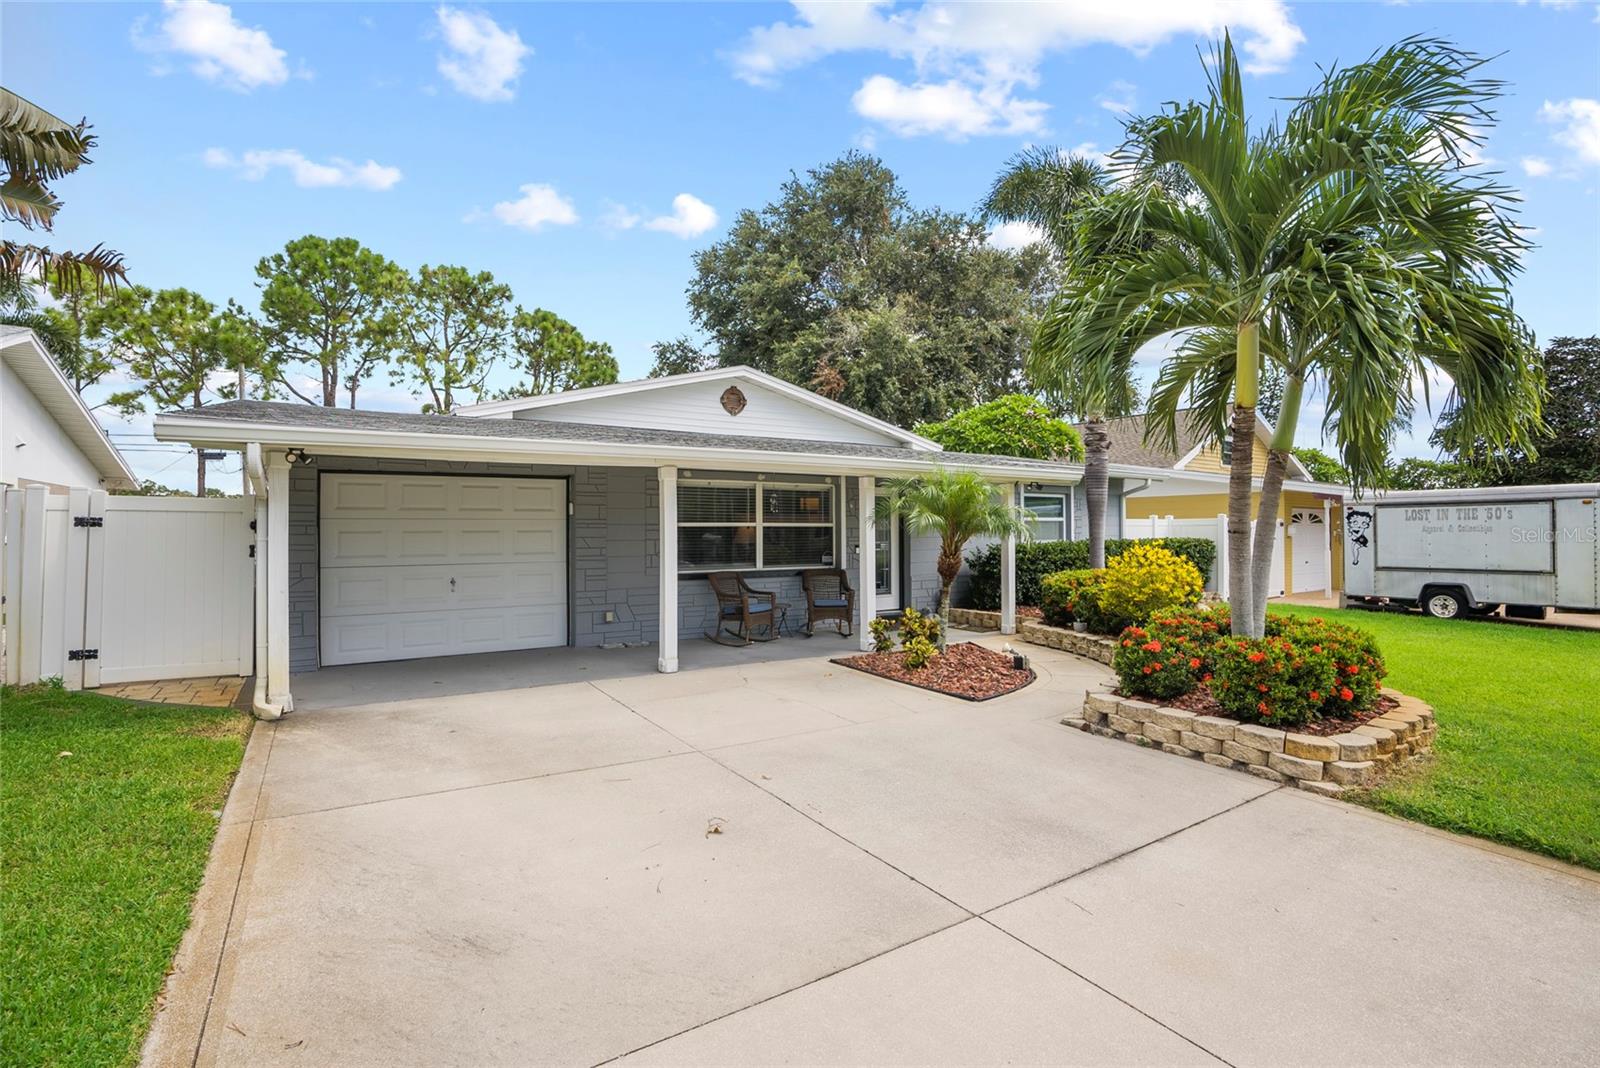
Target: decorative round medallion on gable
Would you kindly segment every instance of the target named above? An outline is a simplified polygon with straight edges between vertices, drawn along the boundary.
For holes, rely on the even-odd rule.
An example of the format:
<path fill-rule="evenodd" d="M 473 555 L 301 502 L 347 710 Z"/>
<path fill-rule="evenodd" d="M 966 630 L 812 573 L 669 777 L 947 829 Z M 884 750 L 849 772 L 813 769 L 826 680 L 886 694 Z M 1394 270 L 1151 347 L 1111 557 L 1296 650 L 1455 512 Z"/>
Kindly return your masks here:
<path fill-rule="evenodd" d="M 736 416 L 742 412 L 746 406 L 747 400 L 742 391 L 736 386 L 729 386 L 721 395 L 720 400 L 722 407 L 732 416 Z"/>

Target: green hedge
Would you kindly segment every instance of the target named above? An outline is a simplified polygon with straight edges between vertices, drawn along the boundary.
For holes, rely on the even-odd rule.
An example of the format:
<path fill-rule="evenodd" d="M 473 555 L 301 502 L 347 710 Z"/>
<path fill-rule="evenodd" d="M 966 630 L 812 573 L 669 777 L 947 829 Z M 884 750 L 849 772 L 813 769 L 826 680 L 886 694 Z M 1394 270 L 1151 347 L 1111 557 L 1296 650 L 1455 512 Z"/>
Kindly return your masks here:
<path fill-rule="evenodd" d="M 1037 606 L 1042 604 L 1041 582 L 1045 576 L 1057 572 L 1089 568 L 1087 539 L 1075 541 L 1046 541 L 1022 543 L 1017 546 L 1017 596 L 1019 605 Z M 996 544 L 969 551 L 965 558 L 972 578 L 967 594 L 968 608 L 993 611 L 1000 608 L 1000 546 Z M 1208 539 L 1171 537 L 1159 539 L 1169 550 L 1192 561 L 1209 582 L 1215 560 L 1215 543 Z M 1126 547 L 1144 539 L 1107 539 L 1106 558 L 1117 556 Z"/>

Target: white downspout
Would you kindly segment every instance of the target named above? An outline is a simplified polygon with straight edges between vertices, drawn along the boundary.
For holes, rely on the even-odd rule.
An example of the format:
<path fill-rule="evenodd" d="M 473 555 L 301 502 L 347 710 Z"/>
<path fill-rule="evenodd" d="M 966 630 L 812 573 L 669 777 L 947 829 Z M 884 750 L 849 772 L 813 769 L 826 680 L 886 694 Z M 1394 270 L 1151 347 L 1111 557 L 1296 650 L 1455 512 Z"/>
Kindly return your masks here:
<path fill-rule="evenodd" d="M 261 446 L 257 443 L 248 443 L 245 455 L 245 475 L 255 491 L 255 577 L 254 622 L 255 645 L 252 711 L 258 719 L 275 720 L 281 717 L 284 711 L 281 699 L 274 701 L 268 691 L 267 672 L 268 642 L 267 611 L 268 583 L 268 482 L 263 465 Z"/>

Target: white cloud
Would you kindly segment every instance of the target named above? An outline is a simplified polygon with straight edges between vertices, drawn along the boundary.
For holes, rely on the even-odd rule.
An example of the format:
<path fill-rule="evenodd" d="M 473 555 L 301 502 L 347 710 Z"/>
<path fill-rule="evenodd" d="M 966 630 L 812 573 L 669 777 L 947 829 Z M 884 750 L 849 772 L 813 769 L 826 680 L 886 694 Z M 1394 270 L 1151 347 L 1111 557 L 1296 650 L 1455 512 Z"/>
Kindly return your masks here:
<path fill-rule="evenodd" d="M 157 33 L 146 35 L 143 18 L 134 22 L 133 37 L 136 46 L 148 51 L 181 54 L 191 58 L 191 70 L 199 77 L 241 92 L 284 83 L 290 77 L 285 51 L 275 46 L 266 30 L 245 27 L 235 20 L 229 6 L 209 0 L 163 0 L 161 21 Z"/>
<path fill-rule="evenodd" d="M 360 164 L 337 157 L 331 157 L 324 163 L 313 161 L 295 149 L 251 149 L 237 156 L 227 150 L 214 147 L 206 149 L 202 157 L 206 165 L 213 168 L 235 170 L 246 180 L 259 181 L 274 169 L 286 169 L 296 185 L 305 188 L 343 187 L 379 191 L 390 189 L 403 178 L 400 168 L 380 164 L 370 159 Z"/>
<path fill-rule="evenodd" d="M 1553 169 L 1552 165 L 1546 158 L 1530 156 L 1522 158 L 1520 162 L 1525 174 L 1531 177 L 1543 177 L 1549 175 Z"/>
<path fill-rule="evenodd" d="M 1046 239 L 1044 231 L 1030 223 L 1022 221 L 1012 221 L 998 224 L 991 229 L 989 236 L 989 244 L 1002 250 L 1018 250 Z"/>
<path fill-rule="evenodd" d="M 607 201 L 599 219 L 601 226 L 607 229 L 617 231 L 630 230 L 641 222 L 642 216 L 637 212 L 623 204 Z"/>
<path fill-rule="evenodd" d="M 1038 86 L 1038 66 L 1046 54 L 1094 44 L 1115 44 L 1140 54 L 1180 34 L 1215 39 L 1231 28 L 1251 74 L 1282 70 L 1305 39 L 1282 0 L 1147 0 L 1137 3 L 988 4 L 927 0 L 918 7 L 898 8 L 886 0 L 853 3 L 795 0 L 795 20 L 756 28 L 728 57 L 736 76 L 753 85 L 771 86 L 782 73 L 842 52 L 876 52 L 911 63 L 916 76 L 908 81 L 881 75 L 869 77 L 855 95 L 856 110 L 870 117 L 868 108 L 888 114 L 884 122 L 897 132 L 967 136 L 977 133 L 1007 134 L 1040 127 L 1046 104 L 1017 97 L 1017 89 Z M 1119 95 L 1105 106 L 1132 99 Z"/>
<path fill-rule="evenodd" d="M 673 214 L 654 218 L 644 223 L 645 229 L 666 232 L 685 239 L 698 236 L 712 229 L 718 223 L 718 215 L 713 207 L 689 193 L 681 193 L 673 198 Z"/>
<path fill-rule="evenodd" d="M 974 86 L 959 80 L 905 85 L 883 74 L 867 78 L 851 99 L 855 109 L 862 117 L 878 122 L 901 136 L 940 134 L 956 141 L 974 135 L 1031 133 L 1041 129 L 1047 105 L 1041 101 L 1016 99 L 1004 86 Z"/>
<path fill-rule="evenodd" d="M 1126 81 L 1118 80 L 1112 82 L 1096 100 L 1100 107 L 1119 115 L 1133 112 L 1137 105 L 1136 86 Z"/>
<path fill-rule="evenodd" d="M 504 224 L 535 232 L 547 225 L 559 226 L 575 224 L 580 218 L 572 202 L 548 184 L 529 183 L 519 186 L 521 196 L 516 200 L 496 203 L 492 210 L 493 216 Z"/>
<path fill-rule="evenodd" d="M 1573 150 L 1581 162 L 1600 165 L 1600 99 L 1572 98 L 1558 102 L 1546 101 L 1540 109 L 1539 119 L 1559 126 L 1554 135 L 1556 141 Z"/>
<path fill-rule="evenodd" d="M 515 84 L 521 73 L 524 60 L 533 50 L 524 44 L 516 30 L 505 30 L 486 14 L 441 6 L 436 9 L 439 30 L 449 51 L 438 56 L 438 70 L 457 90 L 476 99 L 489 102 L 508 101 L 515 97 Z"/>

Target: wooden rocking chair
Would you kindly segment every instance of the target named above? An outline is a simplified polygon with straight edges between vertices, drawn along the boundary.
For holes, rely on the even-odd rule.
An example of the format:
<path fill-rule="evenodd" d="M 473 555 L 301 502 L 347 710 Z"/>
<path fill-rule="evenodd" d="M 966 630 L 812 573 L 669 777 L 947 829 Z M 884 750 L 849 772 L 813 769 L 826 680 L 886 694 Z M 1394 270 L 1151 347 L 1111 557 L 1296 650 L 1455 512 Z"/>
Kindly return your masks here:
<path fill-rule="evenodd" d="M 736 572 L 713 572 L 706 577 L 717 601 L 717 618 L 714 631 L 705 634 L 708 639 L 724 645 L 746 646 L 755 641 L 771 641 L 778 637 L 778 604 L 775 594 L 750 587 Z M 757 628 L 765 628 L 765 636 L 757 636 Z"/>
<path fill-rule="evenodd" d="M 816 623 L 832 621 L 838 624 L 838 632 L 843 638 L 853 635 L 855 592 L 851 586 L 846 572 L 841 569 L 813 569 L 801 572 L 802 584 L 805 592 L 807 609 L 806 624 L 806 637 L 814 636 Z"/>

